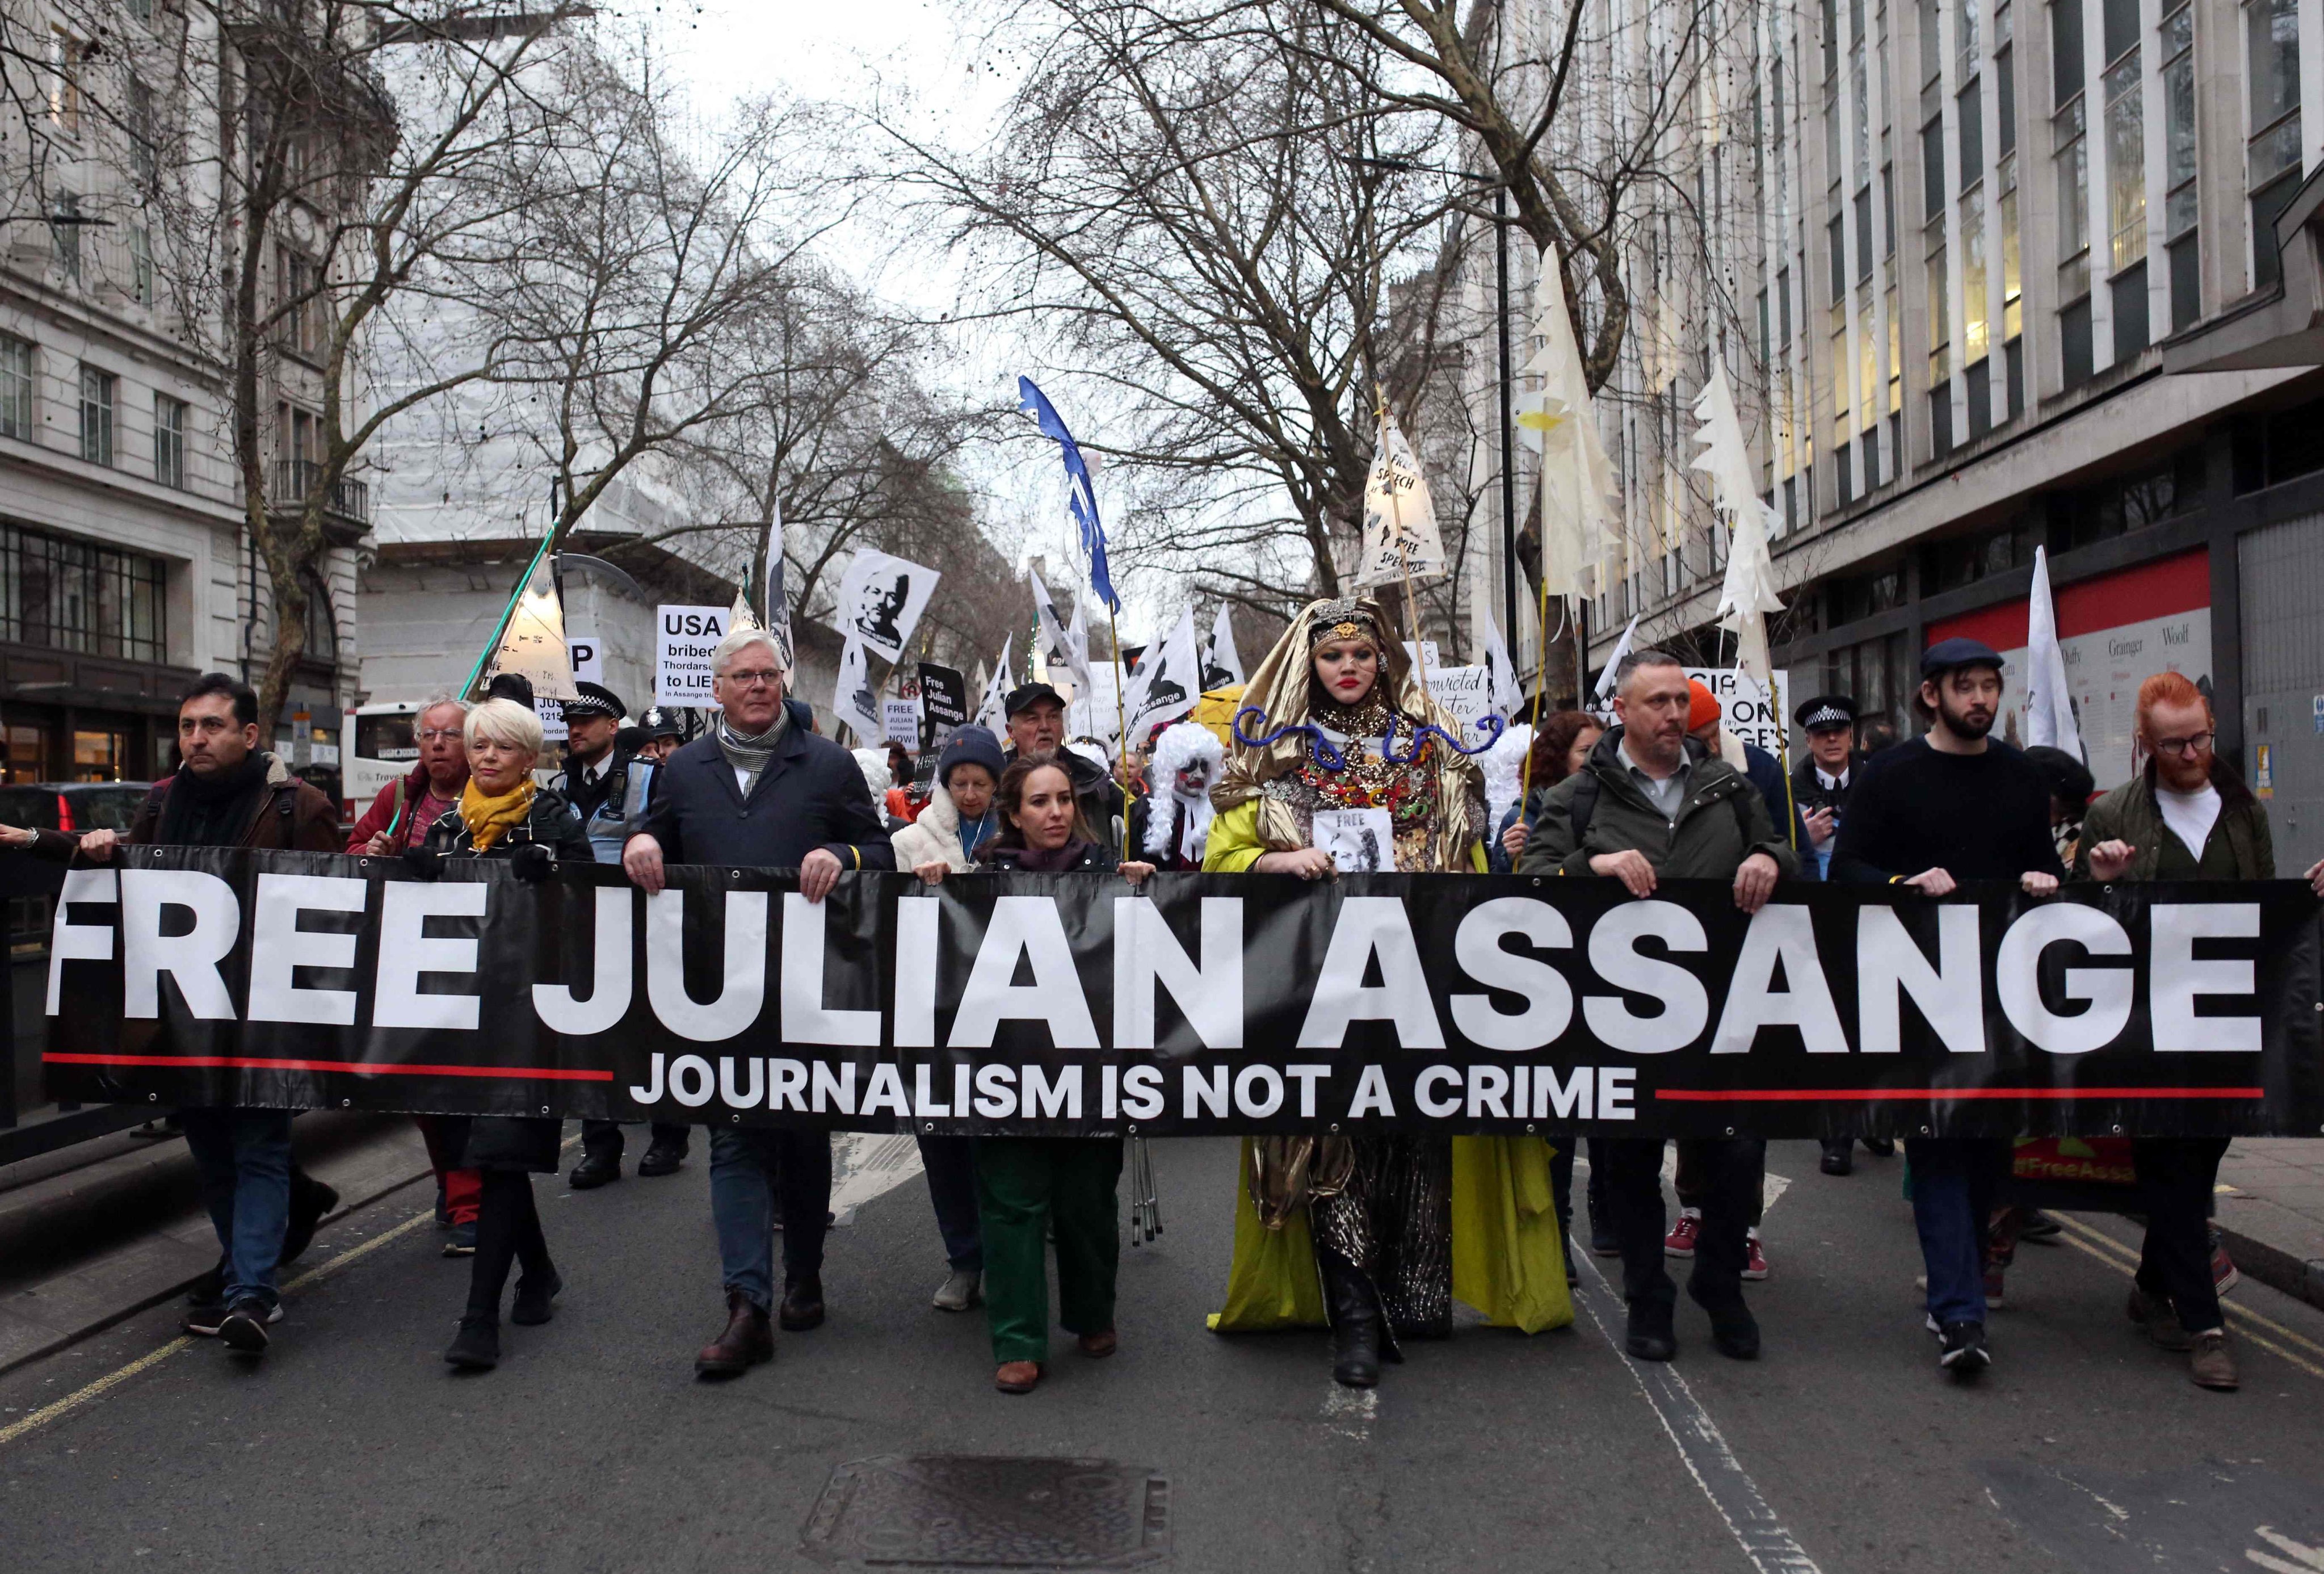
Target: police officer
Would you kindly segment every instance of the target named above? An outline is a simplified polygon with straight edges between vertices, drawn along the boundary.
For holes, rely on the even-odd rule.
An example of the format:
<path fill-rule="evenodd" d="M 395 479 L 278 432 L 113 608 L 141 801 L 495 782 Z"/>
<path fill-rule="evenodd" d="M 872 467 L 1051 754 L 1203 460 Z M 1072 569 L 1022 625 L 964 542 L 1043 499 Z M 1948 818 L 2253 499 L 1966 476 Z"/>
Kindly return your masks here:
<path fill-rule="evenodd" d="M 683 743 L 683 728 L 676 710 L 657 706 L 648 708 L 639 718 L 634 730 L 640 738 L 635 751 L 641 759 L 657 763 L 666 759 Z"/>
<path fill-rule="evenodd" d="M 657 764 L 642 755 L 617 747 L 624 708 L 617 694 L 599 684 L 582 681 L 575 685 L 580 698 L 563 702 L 567 732 L 565 771 L 555 785 L 577 812 L 598 862 L 619 864 L 624 844 L 642 822 Z M 624 1140 L 619 1125 L 608 1119 L 583 1122 L 583 1155 L 568 1175 L 575 1190 L 592 1189 L 619 1179 Z M 649 1177 L 672 1175 L 681 1168 L 688 1148 L 689 1126 L 657 1123 L 637 1173 Z"/>
<path fill-rule="evenodd" d="M 1794 720 L 1807 736 L 1808 751 L 1794 768 L 1793 797 L 1803 818 L 1805 827 L 1820 875 L 1826 873 L 1856 764 L 1854 736 L 1858 706 L 1851 698 L 1834 694 L 1812 698 L 1794 708 Z"/>
<path fill-rule="evenodd" d="M 1814 858 L 1819 873 L 1826 875 L 1860 756 L 1854 748 L 1858 704 L 1846 695 L 1828 694 L 1809 699 L 1794 708 L 1794 719 L 1807 737 L 1808 751 L 1794 768 L 1793 791 L 1809 841 L 1803 856 Z M 1852 1171 L 1854 1138 L 1838 1135 L 1822 1138 L 1820 1168 L 1827 1175 L 1846 1176 Z M 1868 1149 L 1880 1156 L 1894 1155 L 1893 1139 L 1862 1138 Z"/>

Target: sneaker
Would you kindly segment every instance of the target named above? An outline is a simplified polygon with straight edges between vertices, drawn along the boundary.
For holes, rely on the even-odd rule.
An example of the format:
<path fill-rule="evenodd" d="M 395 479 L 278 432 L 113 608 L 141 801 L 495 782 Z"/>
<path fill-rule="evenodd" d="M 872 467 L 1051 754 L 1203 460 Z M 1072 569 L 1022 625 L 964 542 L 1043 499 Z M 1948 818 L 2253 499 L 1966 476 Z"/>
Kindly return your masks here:
<path fill-rule="evenodd" d="M 1609 1219 L 1602 1219 L 1593 1208 L 1589 1216 L 1589 1250 L 1592 1255 L 1602 1257 L 1618 1257 L 1620 1254 L 1619 1239 Z"/>
<path fill-rule="evenodd" d="M 477 1225 L 475 1220 L 452 1226 L 442 1248 L 442 1255 L 447 1257 L 473 1256 L 476 1249 Z"/>
<path fill-rule="evenodd" d="M 222 1341 L 235 1351 L 247 1354 L 263 1354 L 269 1343 L 267 1327 L 282 1319 L 283 1310 L 280 1301 L 269 1303 L 254 1295 L 245 1295 L 236 1300 L 219 1325 L 217 1333 Z"/>
<path fill-rule="evenodd" d="M 1983 1293 L 1988 1310 L 1997 1310 L 2005 1305 L 2005 1273 L 2003 1265 L 1997 1263 L 1987 1263 L 1983 1274 Z"/>
<path fill-rule="evenodd" d="M 1956 1321 L 1944 1324 L 1940 1329 L 1932 1317 L 1927 1325 L 1938 1333 L 1940 1347 L 1939 1367 L 1963 1381 L 1971 1380 L 1991 1365 L 1991 1356 L 1987 1347 L 1984 1324 L 1972 1321 Z"/>
<path fill-rule="evenodd" d="M 2029 1209 L 2024 1212 L 2018 1229 L 2019 1239 L 2026 1241 L 2052 1240 L 2062 1233 L 2062 1225 L 2053 1218 L 2040 1210 Z"/>
<path fill-rule="evenodd" d="M 1691 1258 L 1694 1256 L 1701 1227 L 1700 1209 L 1682 1208 L 1676 1221 L 1665 1238 L 1664 1247 L 1666 1257 Z"/>
<path fill-rule="evenodd" d="M 2217 1294 L 2225 1295 L 2240 1284 L 2240 1273 L 2227 1253 L 2219 1231 L 2214 1226 L 2210 1231 L 2211 1253 L 2210 1264 Z"/>
<path fill-rule="evenodd" d="M 932 1305 L 936 1310 L 951 1312 L 964 1312 L 982 1301 L 982 1271 L 955 1269 L 952 1272 L 932 1298 Z"/>
<path fill-rule="evenodd" d="M 230 1309 L 221 1298 L 190 1304 L 180 1326 L 184 1333 L 198 1337 L 216 1337 Z"/>
<path fill-rule="evenodd" d="M 2200 1386 L 2217 1391 L 2231 1392 L 2239 1387 L 2239 1375 L 2223 1329 L 2214 1329 L 2194 1336 L 2190 1371 L 2191 1380 Z"/>
<path fill-rule="evenodd" d="M 1754 1282 L 1764 1281 L 1769 1277 L 1769 1267 L 1757 1230 L 1754 1228 L 1747 1235 L 1747 1261 L 1740 1276 L 1743 1280 Z"/>

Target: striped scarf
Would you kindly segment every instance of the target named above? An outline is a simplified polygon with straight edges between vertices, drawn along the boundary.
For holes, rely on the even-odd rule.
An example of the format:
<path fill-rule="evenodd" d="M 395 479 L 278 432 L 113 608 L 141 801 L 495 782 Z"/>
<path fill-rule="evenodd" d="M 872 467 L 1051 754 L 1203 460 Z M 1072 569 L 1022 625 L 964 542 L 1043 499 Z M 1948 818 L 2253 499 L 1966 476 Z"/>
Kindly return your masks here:
<path fill-rule="evenodd" d="M 743 792 L 746 798 L 775 750 L 787 733 L 790 719 L 787 705 L 779 703 L 774 722 L 766 731 L 756 735 L 742 735 L 732 728 L 722 710 L 715 723 L 715 737 L 719 747 L 731 765 L 745 773 L 747 780 Z"/>

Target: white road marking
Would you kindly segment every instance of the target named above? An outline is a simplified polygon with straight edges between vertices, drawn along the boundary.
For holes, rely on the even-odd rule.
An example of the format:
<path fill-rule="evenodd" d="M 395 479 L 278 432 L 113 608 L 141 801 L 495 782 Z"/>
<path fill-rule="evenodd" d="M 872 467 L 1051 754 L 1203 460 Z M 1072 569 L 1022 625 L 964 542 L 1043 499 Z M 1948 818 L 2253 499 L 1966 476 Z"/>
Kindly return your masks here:
<path fill-rule="evenodd" d="M 1584 1259 L 1599 1292 L 1577 1294 L 1576 1301 L 1623 1362 L 1677 1450 L 1686 1468 L 1759 1574 L 1821 1574 L 1817 1564 L 1783 1525 L 1725 1440 L 1720 1429 L 1672 1363 L 1634 1361 L 1600 1315 L 1596 1301 L 1611 1296 L 1612 1288 L 1594 1261 Z"/>
<path fill-rule="evenodd" d="M 1763 1213 L 1773 1208 L 1776 1202 L 1794 1183 L 1790 1179 L 1771 1171 L 1764 1172 Z M 1675 1190 L 1676 1163 L 1676 1149 L 1673 1146 L 1665 1149 L 1661 1172 L 1662 1178 Z M 1577 1174 L 1586 1175 L 1590 1168 L 1587 1158 L 1576 1157 L 1575 1169 Z"/>
<path fill-rule="evenodd" d="M 1356 1441 L 1368 1441 L 1373 1421 L 1378 1413 L 1379 1397 L 1377 1389 L 1355 1389 L 1340 1384 L 1335 1381 L 1327 1392 L 1322 1412 L 1328 1430 Z"/>
<path fill-rule="evenodd" d="M 835 1183 L 830 1205 L 835 1228 L 852 1226 L 857 1209 L 923 1172 L 917 1140 L 911 1134 L 839 1134 L 834 1152 Z"/>
<path fill-rule="evenodd" d="M 2324 1569 L 2324 1549 L 2307 1546 L 2280 1533 L 2269 1526 L 2255 1527 L 2255 1535 L 2277 1550 L 2289 1555 L 2290 1561 L 2251 1549 L 2246 1549 L 2244 1555 L 2247 1560 L 2275 1574 L 2312 1574 Z"/>

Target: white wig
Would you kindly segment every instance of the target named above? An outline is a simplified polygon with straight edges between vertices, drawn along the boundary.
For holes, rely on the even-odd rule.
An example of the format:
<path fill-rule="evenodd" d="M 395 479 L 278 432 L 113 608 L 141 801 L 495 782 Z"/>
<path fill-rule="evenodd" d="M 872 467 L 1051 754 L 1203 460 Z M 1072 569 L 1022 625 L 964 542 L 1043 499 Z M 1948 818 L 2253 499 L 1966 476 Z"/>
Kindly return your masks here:
<path fill-rule="evenodd" d="M 1155 743 L 1150 762 L 1150 778 L 1157 792 L 1174 790 L 1177 772 L 1199 769 L 1207 786 L 1215 784 L 1222 768 L 1223 749 L 1215 733 L 1199 723 L 1179 722 L 1164 730 Z"/>
<path fill-rule="evenodd" d="M 851 752 L 871 793 L 875 806 L 882 805 L 893 783 L 888 762 L 888 754 L 884 748 L 859 748 Z"/>
<path fill-rule="evenodd" d="M 1150 796 L 1144 848 L 1150 857 L 1167 858 L 1175 847 L 1199 864 L 1213 814 L 1209 792 L 1222 773 L 1223 748 L 1215 734 L 1199 723 L 1181 722 L 1164 730 L 1155 743 L 1149 767 Z M 1178 792 L 1177 773 L 1190 770 L 1200 772 L 1204 786 L 1190 799 Z"/>

